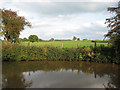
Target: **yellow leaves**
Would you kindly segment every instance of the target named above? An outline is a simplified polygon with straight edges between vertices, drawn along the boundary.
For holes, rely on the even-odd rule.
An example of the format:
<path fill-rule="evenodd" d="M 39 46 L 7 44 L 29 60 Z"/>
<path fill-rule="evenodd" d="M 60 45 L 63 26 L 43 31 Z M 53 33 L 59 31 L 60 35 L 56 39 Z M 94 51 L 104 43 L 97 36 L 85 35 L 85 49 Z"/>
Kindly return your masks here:
<path fill-rule="evenodd" d="M 89 52 L 88 55 L 89 57 L 94 58 L 95 54 L 97 56 L 100 56 L 100 53 Z"/>
<path fill-rule="evenodd" d="M 83 49 L 81 50 L 85 52 L 90 52 L 91 50 L 91 48 L 89 47 L 87 47 Z"/>
<path fill-rule="evenodd" d="M 88 56 L 92 58 L 94 58 L 92 57 L 96 54 L 92 52 L 91 54 L 89 51 Z"/>
<path fill-rule="evenodd" d="M 43 50 L 46 54 L 47 52 L 47 48 L 45 47 L 44 46 Z"/>

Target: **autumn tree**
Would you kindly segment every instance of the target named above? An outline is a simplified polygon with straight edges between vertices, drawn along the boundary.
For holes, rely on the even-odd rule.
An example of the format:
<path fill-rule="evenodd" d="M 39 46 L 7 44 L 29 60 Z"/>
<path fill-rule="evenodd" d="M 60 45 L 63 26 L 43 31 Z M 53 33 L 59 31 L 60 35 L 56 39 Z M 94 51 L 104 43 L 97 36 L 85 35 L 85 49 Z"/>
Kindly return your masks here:
<path fill-rule="evenodd" d="M 110 38 L 110 42 L 111 41 L 113 45 L 118 46 L 120 45 L 120 2 L 118 2 L 118 6 L 116 7 L 109 7 L 107 10 L 112 13 L 114 14 L 114 16 L 106 19 L 106 20 L 105 24 L 109 25 L 107 26 L 109 29 L 108 33 L 104 36 Z"/>
<path fill-rule="evenodd" d="M 24 16 L 18 16 L 17 12 L 15 11 L 10 10 L 12 9 L 8 10 L 4 9 L 0 9 L 1 11 L 1 19 L 0 23 L 1 21 L 0 27 L 1 27 L 0 31 L 1 33 L 5 38 L 4 39 L 11 42 L 16 42 L 18 39 L 21 31 L 25 29 L 25 26 L 31 27 L 31 26 L 30 22 L 26 20 Z"/>

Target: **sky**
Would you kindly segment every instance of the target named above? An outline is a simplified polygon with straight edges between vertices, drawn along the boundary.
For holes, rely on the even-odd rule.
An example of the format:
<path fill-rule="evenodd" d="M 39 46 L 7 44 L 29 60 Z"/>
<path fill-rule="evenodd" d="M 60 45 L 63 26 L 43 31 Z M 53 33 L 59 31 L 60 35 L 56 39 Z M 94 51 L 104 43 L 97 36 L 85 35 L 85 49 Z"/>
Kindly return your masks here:
<path fill-rule="evenodd" d="M 0 8 L 11 9 L 18 12 L 18 15 L 23 16 L 32 24 L 32 28 L 30 28 L 26 27 L 25 30 L 22 31 L 20 35 L 20 38 L 28 38 L 30 34 L 31 35 L 37 35 L 40 39 L 49 40 L 50 38 L 61 39 L 72 39 L 74 35 L 75 36 L 78 38 L 82 39 L 97 40 L 103 40 L 104 38 L 104 33 L 105 35 L 108 31 L 107 25 L 105 23 L 105 19 L 111 17 L 113 14 L 107 11 L 107 8 L 113 6 L 117 6 L 119 0 L 0 0 Z"/>

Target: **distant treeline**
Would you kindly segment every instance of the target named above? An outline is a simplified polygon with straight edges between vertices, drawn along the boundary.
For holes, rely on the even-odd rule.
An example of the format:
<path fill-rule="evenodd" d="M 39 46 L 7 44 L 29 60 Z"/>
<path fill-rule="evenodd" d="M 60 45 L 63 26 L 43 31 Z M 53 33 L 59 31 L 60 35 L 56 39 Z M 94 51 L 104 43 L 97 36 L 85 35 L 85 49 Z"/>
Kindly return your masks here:
<path fill-rule="evenodd" d="M 74 41 L 74 40 L 68 39 L 57 39 L 51 38 L 50 40 L 46 40 L 40 39 L 36 40 L 39 42 L 43 42 L 54 41 Z M 77 41 L 91 41 L 91 42 L 95 41 L 99 43 L 108 43 L 109 40 L 92 40 L 85 39 L 81 40 L 76 40 Z M 22 42 L 26 42 L 30 40 L 26 38 L 25 38 L 20 38 L 19 41 Z M 1 41 L 2 41 L 2 40 L 1 39 Z"/>
<path fill-rule="evenodd" d="M 103 43 L 108 43 L 110 41 L 108 40 L 92 40 L 92 42 Z"/>
<path fill-rule="evenodd" d="M 55 41 L 73 41 L 69 39 L 68 39 L 64 40 L 66 39 L 60 39 L 62 40 L 58 39 L 55 39 Z"/>
<path fill-rule="evenodd" d="M 74 40 L 68 39 L 60 39 L 48 40 L 38 39 L 37 43 L 38 42 L 43 42 L 56 41 L 72 41 Z M 88 41 L 100 43 L 108 43 L 110 41 L 108 40 L 92 40 L 84 39 L 82 40 L 78 40 L 81 41 Z M 21 38 L 20 37 L 19 42 L 28 42 L 30 40 L 26 38 Z M 1 40 L 0 38 L 0 41 L 4 41 L 5 40 Z"/>

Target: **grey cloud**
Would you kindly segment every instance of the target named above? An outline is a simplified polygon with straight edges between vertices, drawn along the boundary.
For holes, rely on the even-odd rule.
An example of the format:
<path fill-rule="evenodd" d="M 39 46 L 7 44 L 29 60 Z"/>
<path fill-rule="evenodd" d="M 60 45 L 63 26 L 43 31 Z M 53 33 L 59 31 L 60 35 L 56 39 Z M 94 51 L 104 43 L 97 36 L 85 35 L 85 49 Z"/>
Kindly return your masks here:
<path fill-rule="evenodd" d="M 108 9 L 106 8 L 112 5 L 114 6 L 118 3 L 102 2 L 43 2 L 45 3 L 41 2 L 22 2 L 24 3 L 20 2 L 21 3 L 16 2 L 12 4 L 15 4 L 11 7 L 16 7 L 23 10 L 23 11 L 28 12 L 36 13 L 38 15 L 45 15 L 50 16 L 59 15 L 70 14 L 85 13 L 89 13 L 106 11 Z"/>
<path fill-rule="evenodd" d="M 101 32 L 102 34 L 102 32 L 106 33 L 108 30 L 106 29 L 108 28 L 95 23 L 93 23 L 91 27 L 86 27 L 75 29 L 76 32 L 73 32 L 74 30 L 69 31 L 71 30 L 65 30 L 63 31 L 63 35 L 66 37 L 70 37 L 75 35 L 76 36 L 82 39 L 86 38 L 89 39 L 103 39 L 104 37 L 104 33 L 103 35 L 98 33 L 97 35 L 97 32 Z M 71 39 L 72 39 L 72 38 L 71 37 Z"/>
<path fill-rule="evenodd" d="M 108 30 L 106 29 L 108 28 L 97 23 L 92 23 L 90 27 L 82 26 L 77 25 L 80 26 L 76 29 L 77 28 L 67 28 L 63 26 L 63 27 L 56 26 L 52 25 L 53 26 L 47 26 L 47 23 L 45 27 L 41 25 L 40 27 L 39 25 L 34 28 L 31 30 L 31 34 L 33 33 L 39 36 L 40 38 L 45 39 L 49 39 L 53 37 L 53 38 L 58 39 L 72 39 L 72 38 L 74 35 L 80 38 L 81 39 L 87 38 L 90 39 L 102 39 L 104 38 L 104 34 L 102 33 L 106 33 Z M 26 36 L 28 32 L 26 31 L 24 33 L 26 32 L 26 34 L 25 34 Z M 68 26 L 70 25 L 72 24 L 68 24 Z"/>
<path fill-rule="evenodd" d="M 72 39 L 72 36 L 76 35 L 76 36 L 81 38 L 81 39 L 89 37 L 93 39 L 103 39 L 103 36 L 98 34 L 97 36 L 96 32 L 107 32 L 107 31 L 106 27 L 103 27 L 98 24 L 93 23 L 92 27 L 84 27 L 79 29 L 75 29 L 76 32 L 73 31 L 75 30 L 68 30 L 71 29 L 69 26 L 70 26 L 73 24 L 75 24 L 76 26 L 81 27 L 80 24 L 85 22 L 89 22 L 89 23 L 93 22 L 97 20 L 106 19 L 104 18 L 107 16 L 100 12 L 103 12 L 107 10 L 107 6 L 108 7 L 112 5 L 114 6 L 118 3 L 96 2 L 48 2 L 44 3 L 36 2 L 11 2 L 4 5 L 10 8 L 15 8 L 19 10 L 20 11 L 22 11 L 30 16 L 34 16 L 35 17 L 31 20 L 37 19 L 38 21 L 34 22 L 33 23 L 33 28 L 28 32 L 29 31 L 25 31 L 23 32 L 25 37 L 28 36 L 33 33 L 39 36 L 40 38 L 45 39 L 49 39 L 52 37 L 56 38 L 56 39 L 60 38 L 65 38 Z M 56 31 L 54 31 L 58 29 L 62 29 L 60 33 L 59 31 L 61 30 Z M 92 13 L 91 16 L 90 15 L 89 17 L 90 13 Z M 53 16 L 52 18 L 49 16 Z M 87 13 L 87 15 L 84 14 Z M 39 22 L 40 19 L 41 22 Z M 43 24 L 40 23 L 43 22 Z M 76 17 L 81 17 L 79 18 Z M 65 26 L 63 27 L 60 26 Z M 66 27 L 68 27 L 68 29 Z M 101 14 L 98 14 L 99 13 Z M 33 15 L 34 14 L 36 15 Z M 73 15 L 74 14 L 76 15 Z M 73 20 L 70 20 L 71 19 Z"/>

